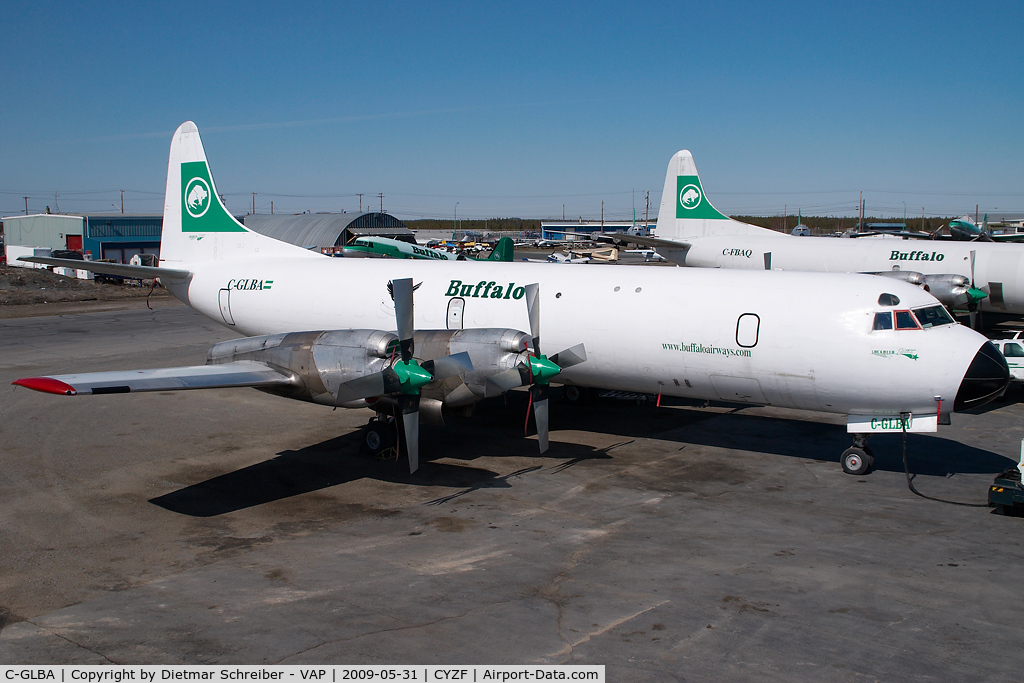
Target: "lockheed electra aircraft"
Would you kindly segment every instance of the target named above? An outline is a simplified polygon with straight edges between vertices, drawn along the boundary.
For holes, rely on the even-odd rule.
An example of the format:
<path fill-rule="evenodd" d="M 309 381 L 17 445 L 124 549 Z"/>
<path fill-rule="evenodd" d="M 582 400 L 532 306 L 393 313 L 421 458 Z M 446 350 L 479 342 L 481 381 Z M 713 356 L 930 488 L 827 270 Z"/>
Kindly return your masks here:
<path fill-rule="evenodd" d="M 922 241 L 865 238 L 853 240 L 824 237 L 798 237 L 736 221 L 718 211 L 706 197 L 691 152 L 684 150 L 675 154 L 669 162 L 657 224 L 657 237 L 625 236 L 615 239 L 658 248 L 660 254 L 679 265 L 730 269 L 873 273 L 927 286 L 928 290 L 950 309 L 973 311 L 981 310 L 1024 314 L 1024 245 L 986 242 Z"/>
<path fill-rule="evenodd" d="M 251 386 L 276 395 L 336 407 L 374 409 L 365 437 L 370 448 L 381 448 L 388 432 L 381 424 L 399 419 L 412 471 L 418 467 L 418 421 L 468 409 L 479 400 L 521 387 L 529 387 L 541 452 L 548 447 L 548 396 L 550 383 L 711 400 L 782 406 L 847 415 L 855 445 L 842 455 L 846 471 L 862 473 L 873 463 L 864 435 L 888 430 L 935 431 L 951 412 L 977 406 L 1002 393 L 1008 382 L 1007 365 L 993 345 L 973 330 L 955 324 L 935 298 L 909 283 L 871 276 L 610 266 L 561 269 L 539 264 L 330 258 L 246 230 L 221 204 L 196 125 L 188 121 L 175 132 L 170 149 L 159 267 L 91 264 L 92 270 L 139 277 L 156 277 L 181 301 L 242 337 L 213 345 L 203 366 L 24 378 L 14 384 L 55 394 L 72 395 Z M 31 258 L 34 262 L 64 266 L 62 259 Z"/>

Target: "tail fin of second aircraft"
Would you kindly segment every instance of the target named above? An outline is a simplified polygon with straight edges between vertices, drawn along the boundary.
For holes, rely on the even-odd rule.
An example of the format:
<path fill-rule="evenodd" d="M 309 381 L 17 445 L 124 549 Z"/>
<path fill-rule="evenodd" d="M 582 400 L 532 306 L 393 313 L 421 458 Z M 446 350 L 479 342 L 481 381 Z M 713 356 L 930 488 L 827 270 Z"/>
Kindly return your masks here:
<path fill-rule="evenodd" d="M 687 149 L 676 153 L 669 162 L 657 225 L 657 237 L 664 239 L 684 240 L 688 238 L 727 235 L 779 235 L 776 232 L 734 220 L 718 211 L 706 197 L 691 154 Z"/>
<path fill-rule="evenodd" d="M 494 262 L 511 262 L 514 257 L 514 241 L 508 237 L 502 237 L 496 244 L 494 249 L 486 260 Z"/>
<path fill-rule="evenodd" d="M 175 131 L 170 148 L 160 255 L 161 266 L 190 269 L 193 264 L 207 261 L 228 260 L 243 256 L 296 256 L 321 257 L 314 252 L 252 232 L 239 223 L 226 209 L 217 193 L 197 127 L 190 121 L 184 123 Z"/>

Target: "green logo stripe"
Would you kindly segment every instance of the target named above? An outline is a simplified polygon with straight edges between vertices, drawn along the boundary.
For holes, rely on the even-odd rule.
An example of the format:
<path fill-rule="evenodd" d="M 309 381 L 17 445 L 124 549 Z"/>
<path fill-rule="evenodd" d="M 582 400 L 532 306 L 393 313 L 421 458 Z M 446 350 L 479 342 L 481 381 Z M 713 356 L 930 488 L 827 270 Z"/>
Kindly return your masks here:
<path fill-rule="evenodd" d="M 182 232 L 190 233 L 227 232 L 242 232 L 246 231 L 227 212 L 214 193 L 207 163 L 203 161 L 187 162 L 181 164 L 182 212 Z"/>
<path fill-rule="evenodd" d="M 700 182 L 699 177 L 695 176 L 677 176 L 676 203 L 676 218 L 689 219 L 726 219 L 728 218 L 719 212 L 709 203 L 704 195 Z"/>

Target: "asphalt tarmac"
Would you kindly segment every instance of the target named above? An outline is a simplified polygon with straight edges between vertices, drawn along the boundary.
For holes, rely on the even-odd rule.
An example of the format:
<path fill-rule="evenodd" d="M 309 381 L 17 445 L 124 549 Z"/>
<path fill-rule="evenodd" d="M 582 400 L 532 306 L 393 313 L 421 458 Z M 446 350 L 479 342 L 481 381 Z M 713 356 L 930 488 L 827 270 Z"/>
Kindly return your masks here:
<path fill-rule="evenodd" d="M 403 461 L 377 460 L 358 450 L 368 411 L 334 411 L 246 390 L 60 397 L 9 386 L 19 376 L 204 363 L 207 346 L 235 335 L 181 306 L 0 321 L 0 663 L 206 663 L 605 664 L 609 681 L 911 680 L 1020 681 L 1022 518 L 924 500 L 906 489 L 899 435 L 872 438 L 877 470 L 863 477 L 845 475 L 837 462 L 848 441 L 842 416 L 770 408 L 604 400 L 582 407 L 554 404 L 550 452 L 538 456 L 535 436 L 524 437 L 525 396 L 483 404 L 474 419 L 421 429 L 421 470 L 410 477 Z M 1020 388 L 1012 388 L 1011 399 L 954 419 L 937 434 L 908 436 L 909 462 L 921 492 L 967 502 L 984 502 L 991 478 L 1016 461 L 1024 431 Z"/>

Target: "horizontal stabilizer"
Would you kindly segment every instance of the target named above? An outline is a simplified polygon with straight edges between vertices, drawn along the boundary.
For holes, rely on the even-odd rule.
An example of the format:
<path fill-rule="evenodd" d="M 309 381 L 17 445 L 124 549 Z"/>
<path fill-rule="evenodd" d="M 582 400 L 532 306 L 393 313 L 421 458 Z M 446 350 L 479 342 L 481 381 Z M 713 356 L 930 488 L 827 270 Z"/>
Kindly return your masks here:
<path fill-rule="evenodd" d="M 19 257 L 19 261 L 42 264 L 49 266 L 73 268 L 108 275 L 115 275 L 124 277 L 145 279 L 162 278 L 172 280 L 180 280 L 185 279 L 190 275 L 190 271 L 158 267 L 109 263 L 98 261 L 88 261 L 73 259 L 64 259 L 45 257 Z"/>
<path fill-rule="evenodd" d="M 298 381 L 291 375 L 278 371 L 263 363 L 252 361 L 238 361 L 230 363 L 196 366 L 62 375 L 16 379 L 12 384 L 47 393 L 68 395 L 85 394 L 100 394 L 218 388 L 274 386 L 294 384 Z"/>

